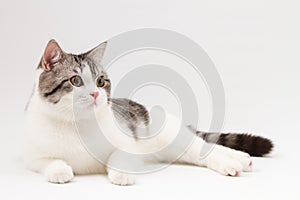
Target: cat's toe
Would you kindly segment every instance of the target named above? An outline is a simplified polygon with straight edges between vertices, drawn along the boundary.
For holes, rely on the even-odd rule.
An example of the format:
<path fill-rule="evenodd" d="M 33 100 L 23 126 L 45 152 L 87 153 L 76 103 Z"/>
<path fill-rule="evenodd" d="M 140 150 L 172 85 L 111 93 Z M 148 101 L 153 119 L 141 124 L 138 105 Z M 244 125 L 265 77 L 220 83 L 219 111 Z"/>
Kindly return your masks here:
<path fill-rule="evenodd" d="M 234 171 L 234 172 L 230 174 L 229 172 L 228 175 L 229 176 L 238 176 L 240 172 L 236 171 Z"/>
<path fill-rule="evenodd" d="M 238 176 L 243 170 L 243 166 L 238 162 L 234 160 L 229 161 L 231 162 L 225 163 L 224 164 L 222 168 L 224 169 L 222 169 L 224 173 L 223 174 L 230 176 Z"/>
<path fill-rule="evenodd" d="M 247 172 L 253 171 L 252 170 L 252 164 L 253 166 L 252 158 L 250 157 L 245 157 L 237 156 L 232 158 L 239 162 L 242 166 L 242 171 Z"/>
<path fill-rule="evenodd" d="M 71 167 L 67 165 L 52 165 L 54 166 L 49 166 L 46 170 L 45 174 L 48 182 L 61 184 L 64 183 L 70 182 L 73 178 L 74 177 L 73 172 Z"/>
<path fill-rule="evenodd" d="M 253 163 L 252 158 L 247 158 L 249 159 L 245 159 L 243 162 L 243 171 L 247 172 L 251 172 L 252 170 Z"/>
<path fill-rule="evenodd" d="M 123 173 L 113 170 L 109 170 L 108 177 L 111 183 L 115 184 L 116 185 L 126 186 L 127 185 L 133 185 L 135 182 L 135 177 L 132 175 L 127 174 Z"/>

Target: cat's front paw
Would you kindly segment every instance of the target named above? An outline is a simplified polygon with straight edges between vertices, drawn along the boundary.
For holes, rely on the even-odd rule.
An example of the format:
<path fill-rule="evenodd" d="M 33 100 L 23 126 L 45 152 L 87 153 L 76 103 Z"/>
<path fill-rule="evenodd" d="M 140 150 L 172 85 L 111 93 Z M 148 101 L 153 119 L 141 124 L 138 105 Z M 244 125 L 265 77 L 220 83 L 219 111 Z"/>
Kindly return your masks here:
<path fill-rule="evenodd" d="M 135 182 L 135 177 L 132 175 L 119 172 L 111 169 L 108 173 L 108 177 L 111 183 L 118 185 L 123 185 L 121 186 L 129 185 L 133 185 Z"/>
<path fill-rule="evenodd" d="M 45 171 L 45 175 L 47 179 L 48 182 L 61 184 L 64 183 L 70 182 L 73 178 L 74 177 L 73 172 L 71 167 L 66 164 L 62 161 L 55 161 L 52 163 L 47 167 Z"/>

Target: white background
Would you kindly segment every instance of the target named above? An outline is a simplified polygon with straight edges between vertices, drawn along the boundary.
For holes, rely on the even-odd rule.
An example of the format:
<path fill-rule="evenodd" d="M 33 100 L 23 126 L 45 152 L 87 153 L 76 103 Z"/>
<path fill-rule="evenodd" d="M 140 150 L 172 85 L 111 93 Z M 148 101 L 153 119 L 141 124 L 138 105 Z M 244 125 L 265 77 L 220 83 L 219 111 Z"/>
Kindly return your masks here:
<path fill-rule="evenodd" d="M 299 88 L 300 62 L 299 55 L 300 43 L 299 12 L 300 6 L 298 1 L 255 0 L 249 1 L 236 0 L 184 1 L 173 0 L 159 1 L 150 0 L 108 1 L 64 1 L 54 0 L 42 1 L 0 0 L 0 38 L 1 72 L 0 87 L 1 95 L 0 104 L 1 108 L 0 179 L 0 199 L 69 199 L 73 197 L 77 199 L 153 199 L 157 198 L 196 199 L 204 198 L 247 199 L 277 198 L 300 199 L 300 194 L 296 185 L 299 178 L 299 127 L 300 101 Z M 146 27 L 169 29 L 183 34 L 192 39 L 202 46 L 214 62 L 224 83 L 226 98 L 226 119 L 223 131 L 253 132 L 272 138 L 275 144 L 275 151 L 267 158 L 254 158 L 254 172 L 245 174 L 238 177 L 224 177 L 206 169 L 188 166 L 174 166 L 154 174 L 142 175 L 136 186 L 122 187 L 110 185 L 104 175 L 77 177 L 72 183 L 65 185 L 54 185 L 45 182 L 42 176 L 24 170 L 21 160 L 22 125 L 24 108 L 30 95 L 34 79 L 34 72 L 48 39 L 55 38 L 67 52 L 77 53 L 86 51 L 101 42 L 123 32 Z"/>

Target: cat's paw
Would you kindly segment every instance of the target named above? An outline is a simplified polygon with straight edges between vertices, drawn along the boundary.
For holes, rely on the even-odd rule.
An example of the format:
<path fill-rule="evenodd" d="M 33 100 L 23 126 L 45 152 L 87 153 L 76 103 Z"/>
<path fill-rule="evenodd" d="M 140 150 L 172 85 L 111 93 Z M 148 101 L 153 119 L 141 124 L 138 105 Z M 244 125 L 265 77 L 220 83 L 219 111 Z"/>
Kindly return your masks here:
<path fill-rule="evenodd" d="M 247 164 L 247 168 L 250 163 L 243 157 L 239 159 L 240 158 L 235 157 L 235 158 L 229 156 L 227 153 L 218 151 L 214 151 L 210 153 L 207 158 L 207 167 L 216 171 L 224 175 L 229 176 L 237 176 L 243 171 L 245 171 L 246 167 L 246 162 Z"/>
<path fill-rule="evenodd" d="M 235 158 L 232 158 L 237 160 L 242 164 L 243 168 L 243 171 L 246 172 L 251 172 L 252 170 L 253 162 L 251 158 L 252 157 L 247 158 L 239 157 Z"/>
<path fill-rule="evenodd" d="M 248 172 L 252 171 L 253 162 L 252 159 L 249 154 L 241 151 L 236 150 L 221 146 L 216 147 L 218 148 L 217 151 L 221 152 L 219 153 L 224 153 L 232 159 L 237 161 L 243 166 L 243 170 L 241 171 Z"/>
<path fill-rule="evenodd" d="M 116 185 L 123 185 L 121 186 L 129 185 L 133 185 L 135 182 L 135 177 L 132 175 L 119 172 L 111 169 L 111 171 L 110 169 L 108 173 L 108 177 L 110 181 L 110 182 Z"/>
<path fill-rule="evenodd" d="M 46 178 L 48 182 L 61 184 L 64 183 L 70 182 L 73 178 L 74 177 L 73 172 L 71 167 L 66 164 L 62 161 L 55 161 L 52 163 L 46 168 L 45 173 Z"/>

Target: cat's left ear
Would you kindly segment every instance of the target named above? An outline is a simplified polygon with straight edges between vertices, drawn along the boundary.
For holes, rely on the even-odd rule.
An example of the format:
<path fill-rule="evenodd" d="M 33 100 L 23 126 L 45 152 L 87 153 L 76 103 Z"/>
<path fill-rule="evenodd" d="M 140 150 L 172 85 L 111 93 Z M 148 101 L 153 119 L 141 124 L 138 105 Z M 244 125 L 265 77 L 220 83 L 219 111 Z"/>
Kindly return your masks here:
<path fill-rule="evenodd" d="M 102 43 L 93 49 L 91 51 L 87 52 L 87 57 L 88 57 L 94 61 L 97 65 L 100 65 L 104 55 L 107 45 L 107 41 L 106 41 Z"/>
<path fill-rule="evenodd" d="M 53 39 L 49 41 L 45 49 L 42 60 L 42 66 L 45 71 L 49 71 L 58 63 L 63 59 L 64 55 L 64 53 L 58 44 L 54 39 Z"/>

